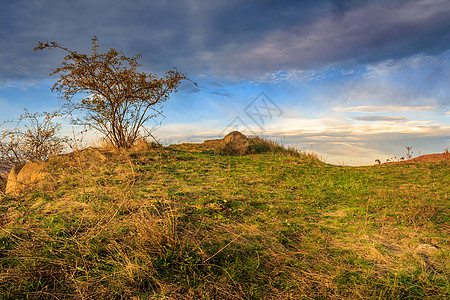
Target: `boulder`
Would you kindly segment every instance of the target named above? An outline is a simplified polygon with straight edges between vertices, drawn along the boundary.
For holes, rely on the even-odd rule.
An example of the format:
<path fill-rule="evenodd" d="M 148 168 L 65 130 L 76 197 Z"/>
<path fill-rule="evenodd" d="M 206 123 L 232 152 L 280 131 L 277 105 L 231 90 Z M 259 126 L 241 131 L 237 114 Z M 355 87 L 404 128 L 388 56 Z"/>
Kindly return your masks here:
<path fill-rule="evenodd" d="M 43 162 L 28 162 L 24 165 L 12 168 L 8 177 L 6 188 L 5 192 L 10 194 L 17 195 L 22 191 L 27 188 L 32 186 L 45 177 L 50 174 L 44 171 L 47 166 L 47 164 Z"/>
<path fill-rule="evenodd" d="M 237 131 L 233 131 L 225 136 L 222 140 L 220 146 L 225 153 L 231 155 L 244 155 L 248 153 L 249 151 L 249 141 L 247 137 L 243 134 Z"/>
<path fill-rule="evenodd" d="M 14 190 L 16 190 L 18 179 L 17 181 L 18 174 L 23 167 L 25 165 L 18 165 L 20 166 L 16 166 L 11 169 L 7 178 L 7 181 L 5 189 L 5 193 L 13 193 Z"/>

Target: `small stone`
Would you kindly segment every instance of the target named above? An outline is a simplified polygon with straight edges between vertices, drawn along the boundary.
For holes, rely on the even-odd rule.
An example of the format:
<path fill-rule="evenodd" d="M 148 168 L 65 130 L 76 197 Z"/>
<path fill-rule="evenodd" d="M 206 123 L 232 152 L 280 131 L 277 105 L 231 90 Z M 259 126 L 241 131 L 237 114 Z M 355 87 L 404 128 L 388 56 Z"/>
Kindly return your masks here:
<path fill-rule="evenodd" d="M 416 247 L 415 252 L 420 254 L 429 255 L 433 253 L 437 250 L 438 250 L 438 247 L 433 245 L 427 244 L 420 244 Z"/>

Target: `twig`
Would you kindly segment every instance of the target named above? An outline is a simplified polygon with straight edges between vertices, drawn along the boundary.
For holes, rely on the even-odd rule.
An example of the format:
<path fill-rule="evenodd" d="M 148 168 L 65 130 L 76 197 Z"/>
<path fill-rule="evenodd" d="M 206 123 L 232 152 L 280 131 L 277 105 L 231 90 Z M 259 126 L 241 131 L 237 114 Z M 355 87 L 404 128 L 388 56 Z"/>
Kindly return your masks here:
<path fill-rule="evenodd" d="M 25 242 L 25 240 L 14 234 L 2 228 L 1 229 L 1 230 L 14 237 L 20 240 Z"/>
<path fill-rule="evenodd" d="M 231 244 L 236 241 L 236 240 L 242 236 L 242 234 L 239 235 L 234 239 L 227 244 L 214 254 L 202 262 L 205 263 L 212 258 L 218 254 Z"/>

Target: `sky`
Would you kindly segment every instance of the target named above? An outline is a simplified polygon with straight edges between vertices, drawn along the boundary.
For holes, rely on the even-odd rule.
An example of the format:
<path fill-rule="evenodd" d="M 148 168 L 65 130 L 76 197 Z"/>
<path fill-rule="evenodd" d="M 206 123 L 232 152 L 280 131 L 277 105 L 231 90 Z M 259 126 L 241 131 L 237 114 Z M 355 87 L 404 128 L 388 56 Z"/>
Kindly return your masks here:
<path fill-rule="evenodd" d="M 407 146 L 413 146 L 413 155 L 443 152 L 450 144 L 450 0 L 300 0 L 294 1 L 248 0 L 185 0 L 133 1 L 87 0 L 74 1 L 46 0 L 0 0 L 0 121 L 15 118 L 22 113 L 24 107 L 33 112 L 54 110 L 60 106 L 57 93 L 49 91 L 56 78 L 47 75 L 62 63 L 64 53 L 56 50 L 33 52 L 38 41 L 55 41 L 64 46 L 82 53 L 90 53 L 92 37 L 96 36 L 103 51 L 113 48 L 124 51 L 129 57 L 141 52 L 142 70 L 162 75 L 175 66 L 199 86 L 186 83 L 165 103 L 162 116 L 147 126 L 157 125 L 154 135 L 163 143 L 200 142 L 206 139 L 219 138 L 235 128 L 248 135 L 259 135 L 307 152 L 314 152 L 328 163 L 348 165 L 368 165 L 405 155 Z M 70 126 L 64 125 L 63 132 L 72 132 Z"/>

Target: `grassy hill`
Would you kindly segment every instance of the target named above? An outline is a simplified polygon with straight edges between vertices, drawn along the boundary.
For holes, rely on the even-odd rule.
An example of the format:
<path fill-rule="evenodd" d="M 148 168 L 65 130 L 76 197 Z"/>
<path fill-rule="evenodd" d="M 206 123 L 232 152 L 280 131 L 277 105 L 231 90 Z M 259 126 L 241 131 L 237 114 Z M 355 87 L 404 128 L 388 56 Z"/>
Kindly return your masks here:
<path fill-rule="evenodd" d="M 214 143 L 198 145 L 178 145 L 166 147 L 144 146 L 125 152 L 103 149 L 91 149 L 53 158 L 49 163 L 50 176 L 32 190 L 20 196 L 0 196 L 0 299 L 7 299 L 219 299 L 444 299 L 450 297 L 450 162 L 388 164 L 365 167 L 343 167 L 324 164 L 312 155 L 300 154 L 261 141 L 253 142 L 253 154 L 245 156 L 225 156 L 213 150 Z"/>

